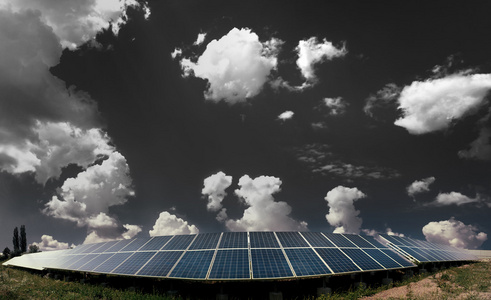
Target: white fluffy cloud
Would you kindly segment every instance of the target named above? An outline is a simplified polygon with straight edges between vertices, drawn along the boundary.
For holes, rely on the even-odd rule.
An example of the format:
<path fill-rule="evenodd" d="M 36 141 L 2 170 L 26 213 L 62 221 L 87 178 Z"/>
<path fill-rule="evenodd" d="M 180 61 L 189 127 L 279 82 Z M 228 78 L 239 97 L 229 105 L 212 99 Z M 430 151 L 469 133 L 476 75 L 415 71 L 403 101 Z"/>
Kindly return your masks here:
<path fill-rule="evenodd" d="M 350 233 L 359 234 L 362 222 L 362 218 L 358 217 L 360 211 L 356 210 L 354 206 L 354 202 L 359 199 L 366 197 L 367 196 L 356 188 L 349 188 L 342 186 L 338 186 L 327 193 L 325 199 L 328 203 L 329 209 L 329 213 L 325 215 L 328 222 L 331 226 L 336 227 L 334 231 L 336 233 Z"/>
<path fill-rule="evenodd" d="M 475 249 L 481 246 L 483 242 L 487 240 L 487 234 L 483 232 L 476 232 L 478 231 L 477 227 L 470 225 L 466 225 L 452 217 L 448 220 L 437 222 L 431 222 L 423 227 L 422 231 L 425 236 L 427 241 L 432 242 L 449 245 L 455 247 L 469 249 Z"/>
<path fill-rule="evenodd" d="M 279 178 L 268 176 L 260 176 L 254 179 L 250 178 L 247 174 L 238 179 L 240 188 L 235 190 L 235 194 L 243 200 L 248 207 L 244 212 L 242 218 L 235 220 L 228 219 L 225 223 L 227 228 L 231 231 L 303 231 L 307 230 L 307 223 L 302 221 L 300 222 L 291 218 L 290 215 L 292 208 L 285 202 L 276 202 L 273 197 L 273 194 L 278 193 L 282 182 Z"/>
<path fill-rule="evenodd" d="M 405 235 L 401 233 L 394 232 L 391 228 L 386 228 L 386 233 L 389 235 L 394 236 L 405 237 Z"/>
<path fill-rule="evenodd" d="M 319 63 L 328 60 L 346 55 L 347 51 L 344 47 L 340 48 L 336 48 L 333 44 L 325 39 L 321 42 L 318 41 L 316 37 L 312 37 L 307 40 L 300 40 L 296 49 L 298 56 L 296 63 L 301 72 L 302 76 L 306 79 L 307 82 L 314 83 L 318 80 L 315 74 L 314 66 Z"/>
<path fill-rule="evenodd" d="M 185 234 L 195 234 L 199 233 L 198 228 L 194 225 L 189 225 L 188 222 L 166 211 L 160 213 L 159 217 L 154 224 L 153 229 L 149 231 L 150 236 L 172 235 Z"/>
<path fill-rule="evenodd" d="M 429 185 L 433 183 L 435 181 L 435 177 L 429 177 L 418 181 L 418 180 L 413 182 L 412 184 L 407 187 L 407 191 L 408 195 L 412 197 L 413 196 L 420 193 L 427 192 L 429 191 Z"/>
<path fill-rule="evenodd" d="M 205 196 L 208 196 L 207 210 L 215 212 L 218 211 L 222 208 L 222 202 L 224 198 L 227 194 L 225 191 L 232 183 L 232 176 L 228 176 L 221 171 L 208 177 L 204 181 L 204 186 L 201 193 Z"/>
<path fill-rule="evenodd" d="M 349 104 L 340 97 L 335 97 L 337 98 L 325 98 L 323 99 L 323 103 L 329 110 L 329 115 L 335 116 L 336 115 L 340 115 L 344 114 L 348 105 Z"/>
<path fill-rule="evenodd" d="M 475 111 L 483 104 L 485 97 L 491 88 L 491 74 L 455 74 L 443 78 L 435 79 L 431 79 L 424 81 L 415 81 L 409 86 L 404 87 L 398 100 L 399 104 L 399 109 L 403 110 L 403 117 L 396 120 L 394 124 L 406 128 L 410 134 L 423 134 L 448 128 L 453 120 L 459 119 Z"/>
<path fill-rule="evenodd" d="M 53 1 L 22 0 L 16 1 L 0 0 L 0 6 L 7 4 L 16 11 L 20 11 L 28 9 L 36 10 L 40 12 L 43 21 L 52 28 L 54 33 L 59 37 L 61 44 L 65 47 L 74 48 L 91 39 L 103 28 L 108 28 L 111 23 L 113 31 L 117 33 L 121 25 L 125 23 L 126 14 L 126 10 L 128 6 L 143 10 L 147 19 L 151 12 L 146 4 L 142 5 L 135 0 L 75 0 Z"/>
<path fill-rule="evenodd" d="M 438 206 L 455 205 L 459 206 L 468 203 L 472 203 L 479 202 L 482 200 L 478 197 L 474 198 L 471 198 L 462 194 L 458 192 L 452 192 L 448 193 L 439 193 L 435 200 L 432 204 Z"/>
<path fill-rule="evenodd" d="M 257 95 L 267 81 L 272 70 L 276 68 L 277 62 L 277 55 L 278 49 L 282 42 L 276 39 L 272 39 L 264 43 L 260 42 L 258 36 L 249 29 L 245 28 L 241 29 L 234 28 L 229 33 L 218 40 L 213 40 L 207 45 L 206 49 L 195 63 L 188 58 L 182 58 L 181 63 L 185 76 L 193 75 L 208 81 L 208 89 L 205 93 L 205 98 L 217 102 L 223 100 L 231 104 L 246 101 L 247 98 L 251 98 Z"/>
<path fill-rule="evenodd" d="M 278 116 L 279 121 L 280 120 L 285 121 L 292 118 L 294 114 L 292 111 L 286 111 L 282 113 Z"/>
<path fill-rule="evenodd" d="M 39 243 L 35 242 L 31 245 L 35 245 L 38 246 L 39 250 L 44 251 L 60 250 L 69 248 L 69 244 L 68 243 L 60 242 L 54 239 L 52 236 L 48 235 L 42 235 L 41 240 Z"/>
<path fill-rule="evenodd" d="M 204 41 L 205 39 L 207 34 L 205 33 L 199 33 L 195 42 L 194 41 L 194 45 L 201 45 Z"/>

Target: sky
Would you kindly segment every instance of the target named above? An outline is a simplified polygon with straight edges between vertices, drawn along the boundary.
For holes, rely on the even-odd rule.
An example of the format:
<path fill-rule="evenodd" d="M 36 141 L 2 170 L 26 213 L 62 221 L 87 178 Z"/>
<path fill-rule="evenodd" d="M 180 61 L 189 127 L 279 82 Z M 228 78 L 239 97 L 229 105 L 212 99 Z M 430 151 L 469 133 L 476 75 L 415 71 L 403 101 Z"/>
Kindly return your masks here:
<path fill-rule="evenodd" d="M 96 242 L 162 235 L 236 231 L 317 231 L 374 235 L 387 233 L 472 249 L 490 249 L 491 221 L 491 53 L 489 1 L 272 1 L 0 0 L 0 246 L 12 248 L 12 229 L 25 225 L 29 245 L 34 243 L 45 251 Z"/>

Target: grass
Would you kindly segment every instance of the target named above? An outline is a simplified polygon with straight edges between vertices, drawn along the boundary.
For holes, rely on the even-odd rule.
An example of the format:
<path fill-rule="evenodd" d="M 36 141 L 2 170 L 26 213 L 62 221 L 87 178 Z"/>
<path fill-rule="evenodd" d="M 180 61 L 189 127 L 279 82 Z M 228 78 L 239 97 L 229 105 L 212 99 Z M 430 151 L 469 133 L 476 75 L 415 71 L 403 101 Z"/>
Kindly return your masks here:
<path fill-rule="evenodd" d="M 69 299 L 73 300 L 86 299 L 174 299 L 156 293 L 146 294 L 136 291 L 115 289 L 111 287 L 73 282 L 67 282 L 43 277 L 26 271 L 4 267 L 0 266 L 0 299 L 44 299 L 48 300 Z M 404 299 L 428 299 L 428 294 L 423 297 L 415 295 L 413 288 L 417 282 L 425 278 L 429 278 L 437 284 L 439 291 L 430 295 L 435 299 L 471 299 L 491 299 L 491 262 L 478 262 L 463 268 L 453 268 L 445 270 L 437 274 L 429 273 L 414 276 L 388 286 L 359 288 L 343 292 L 337 292 L 316 298 L 312 297 L 304 299 L 329 300 L 344 300 L 359 299 L 363 297 L 370 296 L 390 288 L 405 286 L 406 290 Z"/>

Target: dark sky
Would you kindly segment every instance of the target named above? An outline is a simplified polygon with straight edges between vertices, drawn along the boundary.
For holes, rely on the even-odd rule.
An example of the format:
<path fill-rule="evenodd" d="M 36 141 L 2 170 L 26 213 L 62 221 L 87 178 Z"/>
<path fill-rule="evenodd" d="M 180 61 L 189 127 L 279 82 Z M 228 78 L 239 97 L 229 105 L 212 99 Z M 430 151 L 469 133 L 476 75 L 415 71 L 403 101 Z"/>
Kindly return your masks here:
<path fill-rule="evenodd" d="M 71 4 L 54 8 L 31 1 L 5 8 L 0 5 L 0 86 L 0 227 L 0 245 L 11 247 L 12 228 L 25 223 L 30 243 L 37 242 L 44 250 L 76 244 L 137 236 L 252 230 L 301 230 L 356 233 L 393 233 L 461 247 L 491 249 L 486 233 L 491 233 L 491 140 L 491 43 L 489 36 L 491 3 L 484 1 L 409 1 L 175 1 L 153 1 L 105 13 L 85 0 L 77 18 L 63 18 Z M 83 11 L 90 11 L 107 23 L 100 28 L 91 28 Z M 125 17 L 108 29 L 107 20 L 119 17 L 123 10 Z"/>

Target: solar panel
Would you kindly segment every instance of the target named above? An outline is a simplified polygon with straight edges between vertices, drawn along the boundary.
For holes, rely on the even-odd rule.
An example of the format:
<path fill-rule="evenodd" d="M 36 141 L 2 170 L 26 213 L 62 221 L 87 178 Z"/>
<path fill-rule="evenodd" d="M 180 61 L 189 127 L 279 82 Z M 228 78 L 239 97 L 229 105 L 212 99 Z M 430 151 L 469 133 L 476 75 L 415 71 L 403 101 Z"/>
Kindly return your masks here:
<path fill-rule="evenodd" d="M 415 265 L 409 261 L 398 254 L 389 249 L 380 249 L 380 251 L 381 251 L 391 258 L 404 267 L 412 267 Z"/>
<path fill-rule="evenodd" d="M 105 273 L 109 273 L 113 270 L 129 257 L 133 253 L 127 252 L 122 252 L 120 253 L 116 253 L 97 267 L 92 271 L 94 272 Z"/>
<path fill-rule="evenodd" d="M 253 278 L 272 278 L 289 277 L 293 276 L 291 269 L 281 249 L 251 249 L 251 260 L 252 266 Z"/>
<path fill-rule="evenodd" d="M 95 244 L 90 244 L 90 247 L 88 247 L 78 253 L 90 253 L 103 245 L 105 243 L 97 243 Z"/>
<path fill-rule="evenodd" d="M 70 250 L 70 254 L 74 254 L 79 253 L 85 249 L 92 246 L 91 244 L 81 244 L 83 245 L 76 246 L 74 249 Z"/>
<path fill-rule="evenodd" d="M 82 266 L 83 265 L 95 258 L 99 254 L 89 254 L 85 255 L 80 259 L 75 262 L 68 267 L 68 269 L 71 269 L 76 270 Z"/>
<path fill-rule="evenodd" d="M 214 254 L 214 250 L 201 250 L 197 251 L 186 251 L 182 257 L 171 272 L 170 276 L 177 278 L 184 278 L 205 279 L 212 259 Z"/>
<path fill-rule="evenodd" d="M 251 232 L 249 233 L 251 248 L 279 248 L 279 245 L 275 236 L 273 232 Z"/>
<path fill-rule="evenodd" d="M 92 253 L 101 253 L 108 249 L 114 245 L 119 242 L 119 240 L 117 241 L 111 241 L 106 243 L 100 247 L 93 251 L 95 252 Z"/>
<path fill-rule="evenodd" d="M 348 239 L 357 246 L 361 248 L 375 248 L 375 246 L 359 235 L 349 234 L 343 234 L 344 237 Z"/>
<path fill-rule="evenodd" d="M 352 261 L 362 269 L 366 271 L 384 269 L 384 267 L 378 263 L 361 249 L 342 249 L 343 252 L 352 259 Z"/>
<path fill-rule="evenodd" d="M 314 251 L 313 249 L 309 248 L 295 248 L 291 249 L 285 249 L 285 253 L 286 253 L 291 264 L 297 276 L 307 276 L 323 274 L 330 274 L 332 273 L 329 269 Z"/>
<path fill-rule="evenodd" d="M 152 276 L 165 277 L 169 272 L 182 255 L 184 251 L 164 251 L 160 252 L 157 252 L 153 258 L 149 261 L 148 260 L 147 264 L 136 274 L 144 276 Z"/>
<path fill-rule="evenodd" d="M 309 247 L 308 243 L 305 240 L 298 232 L 277 232 L 276 234 L 283 248 L 284 247 Z"/>
<path fill-rule="evenodd" d="M 221 239 L 219 247 L 220 249 L 229 248 L 248 248 L 248 243 L 247 232 L 224 232 Z"/>
<path fill-rule="evenodd" d="M 198 234 L 196 238 L 193 242 L 189 248 L 189 250 L 204 249 L 215 249 L 217 245 L 220 238 L 221 233 L 208 233 L 206 234 Z"/>
<path fill-rule="evenodd" d="M 346 238 L 341 234 L 328 233 L 324 233 L 325 236 L 338 247 L 356 247 L 356 245 Z"/>
<path fill-rule="evenodd" d="M 404 267 L 396 261 L 394 260 L 379 249 L 364 249 L 365 252 L 385 268 L 388 269 L 399 268 Z"/>
<path fill-rule="evenodd" d="M 87 255 L 83 255 L 84 254 L 80 255 L 75 255 L 71 256 L 71 258 L 63 263 L 63 264 L 59 266 L 59 268 L 64 269 L 70 269 L 71 264 L 72 265 L 81 259 L 82 259 Z"/>
<path fill-rule="evenodd" d="M 100 254 L 96 257 L 90 261 L 78 268 L 79 271 L 91 271 L 98 266 L 111 257 L 115 253 L 104 253 Z"/>
<path fill-rule="evenodd" d="M 162 249 L 163 250 L 183 250 L 187 249 L 190 244 L 196 236 L 197 235 L 181 235 L 179 236 L 174 236 L 174 238 L 167 243 Z"/>
<path fill-rule="evenodd" d="M 118 274 L 122 274 L 135 275 L 140 269 L 146 263 L 154 256 L 156 252 L 135 252 L 125 261 L 121 264 L 114 270 L 110 273 Z"/>
<path fill-rule="evenodd" d="M 335 245 L 326 238 L 322 233 L 318 232 L 303 232 L 301 233 L 300 233 L 308 242 L 312 247 L 335 247 Z"/>
<path fill-rule="evenodd" d="M 141 247 L 140 251 L 153 250 L 159 250 L 174 236 L 157 236 L 159 237 L 154 237 L 142 247 Z"/>
<path fill-rule="evenodd" d="M 135 251 L 142 247 L 142 246 L 148 242 L 151 238 L 139 238 L 135 239 L 130 243 L 124 247 L 120 250 L 121 252 L 128 251 Z"/>
<path fill-rule="evenodd" d="M 216 254 L 215 258 L 209 277 L 211 279 L 243 279 L 250 278 L 249 261 L 249 255 L 247 249 L 231 249 L 229 250 L 218 250 Z"/>
<path fill-rule="evenodd" d="M 121 240 L 117 243 L 116 243 L 109 248 L 104 251 L 105 253 L 110 252 L 117 252 L 123 248 L 131 242 L 134 240 Z"/>
<path fill-rule="evenodd" d="M 343 254 L 340 249 L 334 248 L 315 248 L 316 251 L 327 264 L 331 269 L 335 273 L 341 273 L 361 271 L 345 254 Z"/>

